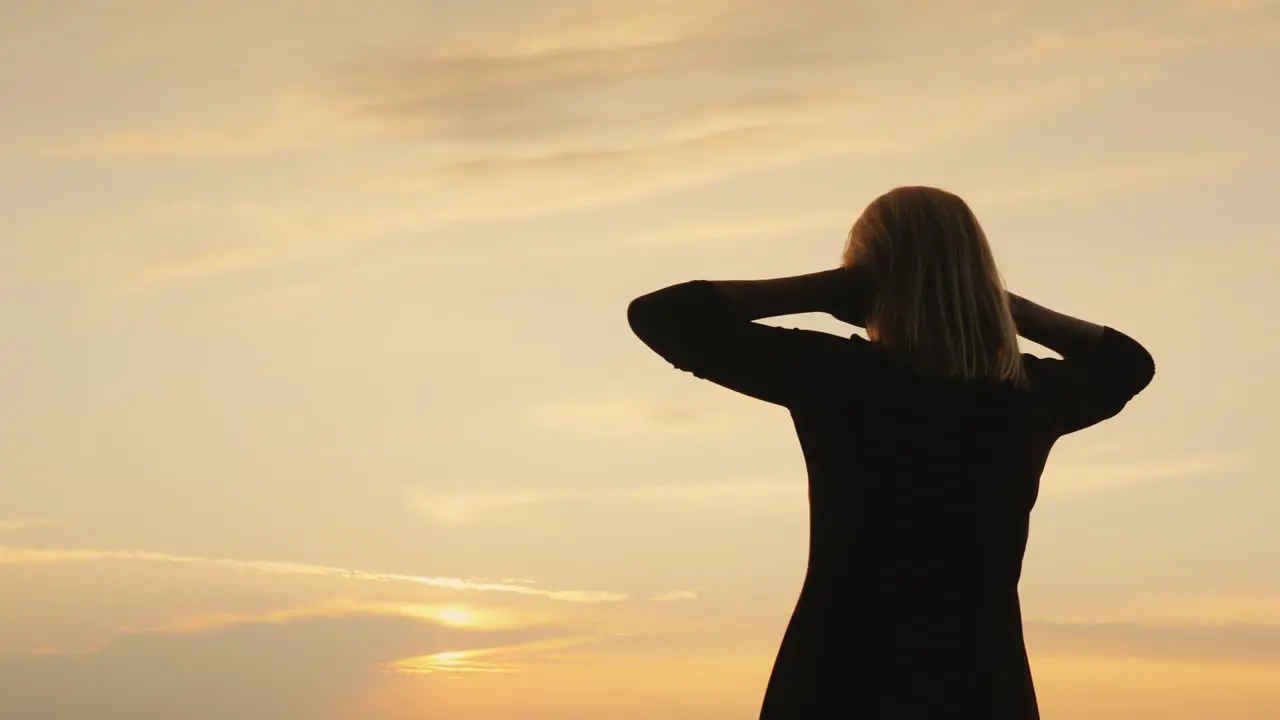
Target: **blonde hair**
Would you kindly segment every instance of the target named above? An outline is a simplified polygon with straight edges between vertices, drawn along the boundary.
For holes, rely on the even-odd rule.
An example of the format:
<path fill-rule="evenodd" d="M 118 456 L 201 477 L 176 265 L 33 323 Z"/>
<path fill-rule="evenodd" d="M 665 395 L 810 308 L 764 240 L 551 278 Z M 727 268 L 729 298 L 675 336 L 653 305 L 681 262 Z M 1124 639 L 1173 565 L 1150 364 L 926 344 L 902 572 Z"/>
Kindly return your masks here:
<path fill-rule="evenodd" d="M 974 213 L 960 197 L 934 187 L 898 187 L 872 201 L 852 227 L 844 250 L 843 266 L 866 268 L 873 281 L 874 297 L 865 322 L 869 336 L 922 375 L 1011 382 L 1023 388 L 1027 383 L 1008 295 L 987 239 Z"/>

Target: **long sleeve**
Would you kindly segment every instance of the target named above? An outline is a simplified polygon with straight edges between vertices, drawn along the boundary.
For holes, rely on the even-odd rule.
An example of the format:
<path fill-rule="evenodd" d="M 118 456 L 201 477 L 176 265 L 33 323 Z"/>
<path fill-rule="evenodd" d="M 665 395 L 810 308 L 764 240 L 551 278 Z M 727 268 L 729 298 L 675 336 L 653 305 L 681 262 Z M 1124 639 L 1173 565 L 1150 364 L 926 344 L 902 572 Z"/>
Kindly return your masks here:
<path fill-rule="evenodd" d="M 1131 399 L 1147 387 L 1154 377 L 1155 367 L 1153 358 L 1145 348 L 1131 337 L 1111 327 L 1105 327 L 1102 336 L 1094 347 L 1085 353 L 1073 354 L 1069 359 L 1037 358 L 1029 367 L 1033 391 L 1043 400 L 1061 435 L 1071 433 L 1091 426 L 1118 414 Z"/>
<path fill-rule="evenodd" d="M 832 370 L 849 356 L 849 343 L 843 338 L 821 332 L 783 328 L 749 321 L 735 315 L 723 294 L 709 281 L 697 280 L 671 286 L 637 298 L 630 303 L 627 314 L 630 327 L 641 341 L 676 368 L 741 393 L 776 404 L 791 407 L 831 393 Z"/>

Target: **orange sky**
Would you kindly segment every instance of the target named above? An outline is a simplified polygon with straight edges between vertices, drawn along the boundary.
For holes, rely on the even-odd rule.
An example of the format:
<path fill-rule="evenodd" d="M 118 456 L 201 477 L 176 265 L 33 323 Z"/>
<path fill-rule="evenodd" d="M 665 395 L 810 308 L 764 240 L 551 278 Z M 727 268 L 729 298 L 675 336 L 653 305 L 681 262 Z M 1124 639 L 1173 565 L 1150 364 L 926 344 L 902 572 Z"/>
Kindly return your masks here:
<path fill-rule="evenodd" d="M 1021 583 L 1027 637 L 1044 716 L 1064 720 L 1280 717 L 1280 532 L 1274 522 L 1277 366 L 1274 206 L 1280 163 L 1280 3 L 1267 0 L 1135 0 L 1131 2 L 716 0 L 711 2 L 286 0 L 270 3 L 13 1 L 0 3 L 0 464 L 0 717 L 28 720 L 372 720 L 516 718 L 712 720 L 753 717 L 805 568 L 805 468 L 785 413 L 673 371 L 629 334 L 624 309 L 631 297 L 680 280 L 778 276 L 835 266 L 846 229 L 869 200 L 897 184 L 935 184 L 967 197 L 985 225 L 1009 288 L 1039 303 L 1126 331 L 1152 350 L 1157 379 L 1120 417 L 1060 442 L 1048 464 Z M 804 316 L 785 323 L 840 331 L 834 321 Z"/>

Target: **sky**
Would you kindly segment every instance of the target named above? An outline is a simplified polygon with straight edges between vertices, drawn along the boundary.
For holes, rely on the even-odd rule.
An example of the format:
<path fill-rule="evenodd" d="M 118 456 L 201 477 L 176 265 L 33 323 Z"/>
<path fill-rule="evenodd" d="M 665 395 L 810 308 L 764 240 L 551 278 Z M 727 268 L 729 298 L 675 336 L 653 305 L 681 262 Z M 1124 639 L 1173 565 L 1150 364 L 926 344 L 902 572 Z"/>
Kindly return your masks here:
<path fill-rule="evenodd" d="M 469 0 L 273 0 L 0 0 L 0 643 L 0 717 L 27 720 L 472 720 L 482 718 L 728 720 L 753 717 L 804 573 L 807 533 L 804 465 L 786 412 L 676 372 L 630 334 L 624 311 L 630 298 L 682 280 L 763 278 L 834 268 L 848 227 L 871 199 L 896 185 L 937 185 L 966 197 L 984 225 L 1008 288 L 1042 305 L 1125 331 L 1153 352 L 1157 378 L 1119 417 L 1059 441 L 1045 471 L 1020 585 L 1027 642 L 1044 718 L 1266 719 L 1280 716 L 1280 539 L 1274 409 L 1280 402 L 1275 197 L 1280 185 L 1280 4 L 1272 0 L 878 0 Z M 830 318 L 801 315 L 777 323 L 843 332 Z"/>

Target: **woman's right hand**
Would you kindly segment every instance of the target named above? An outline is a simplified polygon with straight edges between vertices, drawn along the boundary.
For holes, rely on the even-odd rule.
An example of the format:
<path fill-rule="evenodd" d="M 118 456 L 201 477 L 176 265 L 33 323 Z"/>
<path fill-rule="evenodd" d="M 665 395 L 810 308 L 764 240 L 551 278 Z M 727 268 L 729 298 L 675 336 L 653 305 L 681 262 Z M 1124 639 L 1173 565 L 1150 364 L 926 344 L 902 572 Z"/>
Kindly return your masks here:
<path fill-rule="evenodd" d="M 841 267 L 835 277 L 837 278 L 832 290 L 831 306 L 828 312 L 837 319 L 848 324 L 865 328 L 874 304 L 874 291 L 873 282 L 869 272 L 864 266 Z"/>

